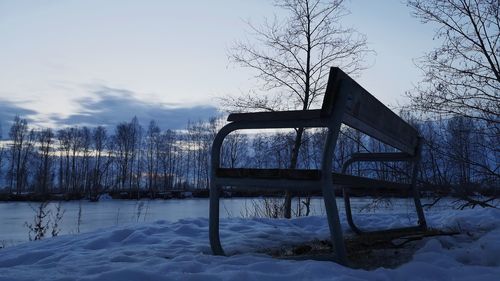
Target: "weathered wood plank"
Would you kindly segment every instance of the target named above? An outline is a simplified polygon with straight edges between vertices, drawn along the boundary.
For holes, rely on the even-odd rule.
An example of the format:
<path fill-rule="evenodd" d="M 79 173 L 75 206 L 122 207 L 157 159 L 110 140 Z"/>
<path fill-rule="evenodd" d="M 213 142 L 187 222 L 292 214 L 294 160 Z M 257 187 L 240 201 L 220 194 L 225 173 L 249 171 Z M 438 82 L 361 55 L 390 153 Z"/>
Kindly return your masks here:
<path fill-rule="evenodd" d="M 216 170 L 216 177 L 221 178 L 225 178 L 242 179 L 238 182 L 239 185 L 248 186 L 259 185 L 258 183 L 262 180 L 275 181 L 286 180 L 292 186 L 294 181 L 296 185 L 301 185 L 300 181 L 318 181 L 318 189 L 319 187 L 319 181 L 321 178 L 321 170 L 305 169 L 259 169 L 237 168 L 220 168 Z M 332 173 L 334 184 L 348 186 L 354 188 L 358 187 L 363 188 L 389 188 L 394 189 L 409 188 L 410 184 L 405 184 L 380 180 L 376 179 L 349 175 L 336 173 Z"/>
<path fill-rule="evenodd" d="M 332 68 L 330 74 L 329 83 L 325 95 L 321 115 L 326 117 L 330 115 L 335 101 L 335 93 L 340 90 L 341 83 L 345 83 L 342 89 L 348 89 L 349 93 L 349 98 L 343 119 L 343 123 L 379 140 L 404 152 L 414 155 L 418 140 L 418 132 L 411 126 L 367 91 L 354 80 L 338 68 Z"/>
<path fill-rule="evenodd" d="M 289 111 L 267 112 L 240 113 L 233 113 L 229 115 L 227 121 L 235 122 L 236 121 L 274 121 L 297 120 L 304 120 L 315 119 L 320 118 L 320 114 L 321 110 L 299 110 L 295 111 Z"/>

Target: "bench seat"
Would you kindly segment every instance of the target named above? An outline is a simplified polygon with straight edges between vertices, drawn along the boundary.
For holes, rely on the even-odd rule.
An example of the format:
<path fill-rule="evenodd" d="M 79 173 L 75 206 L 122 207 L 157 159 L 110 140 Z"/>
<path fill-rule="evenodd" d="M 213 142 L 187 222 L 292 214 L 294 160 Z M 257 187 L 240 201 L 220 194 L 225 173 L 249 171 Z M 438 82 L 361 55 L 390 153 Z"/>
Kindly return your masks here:
<path fill-rule="evenodd" d="M 294 190 L 304 185 L 300 181 L 318 182 L 310 185 L 309 191 L 321 191 L 321 185 L 318 183 L 321 178 L 321 171 L 312 169 L 260 169 L 238 168 L 218 168 L 216 171 L 216 177 L 227 179 L 227 184 L 233 181 L 230 179 L 240 179 L 245 181 L 245 188 L 262 184 L 262 180 L 278 180 L 284 183 L 289 181 L 289 189 Z M 400 189 L 407 189 L 411 188 L 411 184 L 404 184 L 370 178 L 338 173 L 332 173 L 333 184 L 353 188 L 377 188 Z M 278 185 L 271 183 L 271 188 L 274 187 L 278 188 Z M 280 190 L 283 187 L 279 186 Z"/>

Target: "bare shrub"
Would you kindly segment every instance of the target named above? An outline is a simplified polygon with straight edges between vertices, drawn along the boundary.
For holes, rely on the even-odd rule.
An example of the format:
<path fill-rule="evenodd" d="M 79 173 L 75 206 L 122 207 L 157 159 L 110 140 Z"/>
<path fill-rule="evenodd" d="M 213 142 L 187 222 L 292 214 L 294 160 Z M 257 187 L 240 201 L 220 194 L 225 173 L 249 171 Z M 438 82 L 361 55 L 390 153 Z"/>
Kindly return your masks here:
<path fill-rule="evenodd" d="M 25 222 L 25 226 L 27 227 L 29 231 L 28 233 L 30 241 L 40 240 L 46 237 L 47 232 L 50 231 L 51 236 L 54 237 L 58 235 L 61 230 L 59 225 L 66 211 L 62 209 L 60 201 L 55 208 L 55 214 L 50 207 L 50 202 L 46 201 L 40 203 L 36 208 L 30 205 L 31 208 L 35 213 L 32 223 Z"/>
<path fill-rule="evenodd" d="M 50 219 L 49 215 L 51 211 L 48 208 L 49 202 L 43 202 L 36 208 L 30 205 L 30 206 L 35 213 L 35 215 L 32 223 L 25 222 L 25 226 L 29 229 L 29 233 L 28 233 L 30 241 L 44 239 L 45 235 L 49 228 Z"/>

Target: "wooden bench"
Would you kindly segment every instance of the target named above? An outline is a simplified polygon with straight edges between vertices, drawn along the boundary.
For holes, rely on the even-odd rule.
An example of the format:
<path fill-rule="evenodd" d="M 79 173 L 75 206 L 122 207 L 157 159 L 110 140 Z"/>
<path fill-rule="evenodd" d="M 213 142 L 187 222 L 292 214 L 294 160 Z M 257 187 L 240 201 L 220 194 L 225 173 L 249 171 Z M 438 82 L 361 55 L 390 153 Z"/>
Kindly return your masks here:
<path fill-rule="evenodd" d="M 377 187 L 409 189 L 412 193 L 419 222 L 414 226 L 404 228 L 380 230 L 375 232 L 396 231 L 413 231 L 426 229 L 426 223 L 416 184 L 417 167 L 420 157 L 420 149 L 421 139 L 416 130 L 369 93 L 339 68 L 331 68 L 321 110 L 266 112 L 230 114 L 228 118 L 229 123 L 220 130 L 214 140 L 212 148 L 210 190 L 210 215 L 209 232 L 211 248 L 215 255 L 224 255 L 219 236 L 219 198 L 220 188 L 224 186 L 249 189 L 254 188 L 280 189 L 294 191 L 307 191 L 322 190 L 326 213 L 336 261 L 344 264 L 348 262 L 335 198 L 334 187 L 342 188 L 345 202 L 347 220 L 353 231 L 360 234 L 367 232 L 360 229 L 353 220 L 350 204 L 349 190 L 356 187 L 373 188 Z M 248 169 L 220 168 L 220 154 L 223 141 L 228 134 L 236 130 L 245 129 L 299 128 L 326 127 L 327 129 L 320 170 L 290 169 Z M 335 147 L 342 123 L 362 132 L 399 150 L 401 152 L 387 153 L 356 153 L 344 163 L 341 173 L 332 173 L 332 160 Z M 351 164 L 360 161 L 406 161 L 412 163 L 410 185 L 345 174 Z"/>

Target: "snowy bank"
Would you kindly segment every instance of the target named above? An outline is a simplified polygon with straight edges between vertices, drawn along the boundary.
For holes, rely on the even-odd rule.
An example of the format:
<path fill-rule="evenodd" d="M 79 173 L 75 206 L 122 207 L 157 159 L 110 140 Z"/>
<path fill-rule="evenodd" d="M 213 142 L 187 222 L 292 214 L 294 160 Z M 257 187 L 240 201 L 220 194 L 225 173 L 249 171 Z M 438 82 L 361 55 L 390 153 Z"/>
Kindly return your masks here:
<path fill-rule="evenodd" d="M 287 220 L 255 219 L 222 219 L 221 224 L 221 239 L 231 257 L 218 257 L 210 255 L 208 240 L 208 219 L 191 219 L 174 222 L 162 221 L 113 227 L 79 235 L 67 235 L 19 245 L 0 250 L 0 281 L 34 280 L 237 280 L 395 280 L 500 280 L 500 211 L 493 209 L 474 209 L 476 210 L 428 212 L 427 217 L 429 225 L 435 228 L 460 230 L 463 234 L 452 236 L 441 236 L 424 240 L 411 261 L 395 269 L 378 268 L 372 271 L 351 269 L 331 262 L 281 260 L 257 253 L 267 248 L 319 239 L 328 239 L 328 226 L 324 217 L 310 217 Z M 409 221 L 407 214 L 366 214 L 358 218 L 360 225 L 382 226 L 395 222 L 402 223 Z"/>

